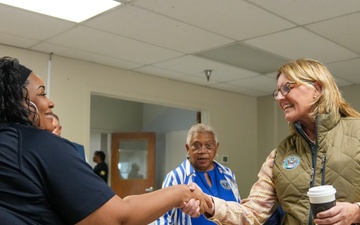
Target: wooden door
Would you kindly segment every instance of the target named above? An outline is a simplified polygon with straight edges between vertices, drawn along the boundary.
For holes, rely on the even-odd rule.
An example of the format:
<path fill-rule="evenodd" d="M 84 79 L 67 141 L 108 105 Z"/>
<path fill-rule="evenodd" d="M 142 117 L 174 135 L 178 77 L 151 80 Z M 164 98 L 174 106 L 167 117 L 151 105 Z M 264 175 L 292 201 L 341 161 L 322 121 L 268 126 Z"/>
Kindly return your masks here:
<path fill-rule="evenodd" d="M 111 187 L 119 196 L 123 198 L 126 196 L 136 194 L 141 194 L 152 191 L 155 184 L 155 133 L 151 132 L 142 132 L 138 133 L 112 133 L 112 140 L 111 179 Z"/>

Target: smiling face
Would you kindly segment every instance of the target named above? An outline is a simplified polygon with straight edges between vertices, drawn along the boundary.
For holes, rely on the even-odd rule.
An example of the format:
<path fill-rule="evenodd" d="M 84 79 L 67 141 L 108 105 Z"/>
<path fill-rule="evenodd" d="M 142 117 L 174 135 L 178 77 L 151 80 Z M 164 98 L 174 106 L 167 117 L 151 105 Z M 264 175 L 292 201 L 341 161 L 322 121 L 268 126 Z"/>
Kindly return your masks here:
<path fill-rule="evenodd" d="M 53 126 L 52 121 L 53 123 L 52 110 L 50 110 L 54 107 L 54 103 L 49 99 L 48 99 L 46 95 L 44 83 L 41 78 L 33 73 L 31 73 L 28 78 L 28 83 L 25 88 L 27 88 L 30 100 L 32 102 L 36 105 L 38 111 L 38 115 L 30 114 L 29 119 L 34 122 L 34 125 L 38 128 L 47 130 L 52 131 L 54 127 Z M 35 122 L 34 120 L 33 118 L 35 118 Z"/>
<path fill-rule="evenodd" d="M 283 96 L 280 92 L 276 98 L 276 100 L 280 108 L 284 111 L 285 119 L 290 122 L 294 122 L 298 121 L 303 124 L 313 123 L 313 119 L 311 115 L 313 106 L 312 105 L 314 100 L 319 94 L 315 87 L 299 84 L 295 84 L 291 89 L 289 93 Z M 288 82 L 292 82 L 282 73 L 279 77 L 277 83 L 278 89 L 283 85 Z"/>
<path fill-rule="evenodd" d="M 214 168 L 213 163 L 214 156 L 216 155 L 218 148 L 219 144 L 216 144 L 213 134 L 208 132 L 202 132 L 198 133 L 194 133 L 192 137 L 190 142 L 190 146 L 186 144 L 186 148 L 189 155 L 189 160 L 196 170 L 201 171 L 203 172 L 208 171 Z M 200 145 L 203 147 L 198 150 L 194 150 L 191 146 L 198 146 Z M 204 146 L 215 146 L 211 150 L 207 150 Z"/>

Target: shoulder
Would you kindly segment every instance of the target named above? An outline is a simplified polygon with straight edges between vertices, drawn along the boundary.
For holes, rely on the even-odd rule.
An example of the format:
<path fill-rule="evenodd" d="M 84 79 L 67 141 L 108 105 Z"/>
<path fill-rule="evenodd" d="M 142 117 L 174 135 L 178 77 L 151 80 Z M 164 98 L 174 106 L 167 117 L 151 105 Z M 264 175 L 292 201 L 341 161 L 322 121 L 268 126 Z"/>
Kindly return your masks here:
<path fill-rule="evenodd" d="M 341 118 L 340 121 L 340 126 L 337 126 L 340 128 L 346 131 L 347 130 L 351 130 L 351 131 L 356 133 L 360 133 L 360 118 L 347 117 L 345 118 Z"/>
<path fill-rule="evenodd" d="M 232 173 L 232 170 L 228 167 L 214 160 L 213 162 L 214 162 L 215 167 L 216 167 L 222 172 L 228 173 Z"/>
<path fill-rule="evenodd" d="M 46 146 L 47 149 L 48 148 L 50 147 L 55 148 L 59 142 L 66 142 L 66 139 L 64 139 L 55 135 L 48 131 L 39 129 L 32 126 L 19 124 L 13 124 L 11 125 L 5 126 L 1 126 L 1 129 L 3 134 L 18 138 L 21 142 L 21 144 L 24 149 L 28 149 L 35 148 L 36 145 L 37 150 L 38 148 Z"/>
<path fill-rule="evenodd" d="M 46 164 L 49 166 L 56 165 L 61 162 L 62 164 L 65 161 L 72 161 L 76 160 L 77 164 L 77 158 L 80 158 L 74 146 L 71 142 L 64 138 L 62 138 L 48 131 L 39 129 L 29 126 L 20 126 L 22 125 L 16 127 L 18 134 L 21 139 L 21 156 L 35 162 Z"/>
<path fill-rule="evenodd" d="M 324 132 L 323 133 L 321 137 L 325 138 L 325 137 L 330 140 L 335 140 L 334 137 L 339 137 L 337 136 L 342 135 L 344 137 L 359 139 L 360 139 L 360 118 L 348 117 L 341 117 L 337 122 L 335 126 L 332 127 Z M 347 142 L 346 138 L 342 141 Z"/>
<path fill-rule="evenodd" d="M 50 132 L 33 127 L 33 126 L 21 124 L 2 124 L 1 126 L 1 130 L 10 133 L 15 133 L 20 136 L 24 139 L 28 138 L 30 136 L 36 138 L 40 135 L 42 135 Z"/>
<path fill-rule="evenodd" d="M 80 149 L 84 149 L 84 146 L 75 142 L 71 142 L 75 147 L 76 148 Z"/>
<path fill-rule="evenodd" d="M 31 126 L 23 125 L 18 125 L 14 127 L 18 130 L 18 131 L 21 136 L 23 141 L 30 144 L 32 143 L 36 143 L 38 145 L 47 145 L 50 143 L 58 144 L 59 143 L 66 143 L 71 146 L 71 143 L 66 139 L 58 136 L 46 130 L 39 129 Z M 56 146 L 51 146 L 54 147 Z"/>
<path fill-rule="evenodd" d="M 106 167 L 106 170 L 108 166 L 107 166 L 106 162 L 102 162 L 98 164 L 101 168 L 105 169 Z"/>
<path fill-rule="evenodd" d="M 179 184 L 181 184 L 188 183 L 192 181 L 191 175 L 195 173 L 195 171 L 187 159 L 185 159 L 180 165 L 168 173 L 167 174 L 163 182 L 163 187 Z"/>
<path fill-rule="evenodd" d="M 171 176 L 175 176 L 178 177 L 183 175 L 186 174 L 186 170 L 191 166 L 190 163 L 186 162 L 189 160 L 184 160 L 180 165 L 169 172 L 167 173 L 167 177 Z"/>

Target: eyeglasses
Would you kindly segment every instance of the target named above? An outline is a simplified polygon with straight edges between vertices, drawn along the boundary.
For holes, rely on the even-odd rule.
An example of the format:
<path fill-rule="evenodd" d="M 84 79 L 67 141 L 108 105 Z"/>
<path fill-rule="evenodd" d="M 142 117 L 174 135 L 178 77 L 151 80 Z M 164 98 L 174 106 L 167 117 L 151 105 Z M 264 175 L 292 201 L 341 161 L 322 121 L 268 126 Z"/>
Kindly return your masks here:
<path fill-rule="evenodd" d="M 282 85 L 279 89 L 274 90 L 273 95 L 274 101 L 278 96 L 278 95 L 280 91 L 282 95 L 285 96 L 290 92 L 293 87 L 290 85 L 297 84 L 294 82 L 286 82 L 286 83 Z"/>
<path fill-rule="evenodd" d="M 196 153 L 200 151 L 200 150 L 204 150 L 205 149 L 207 153 L 208 153 L 214 150 L 217 147 L 214 144 L 210 143 L 205 144 L 203 145 L 199 143 L 194 143 L 191 146 L 191 150 L 192 148 L 193 152 L 197 152 Z"/>

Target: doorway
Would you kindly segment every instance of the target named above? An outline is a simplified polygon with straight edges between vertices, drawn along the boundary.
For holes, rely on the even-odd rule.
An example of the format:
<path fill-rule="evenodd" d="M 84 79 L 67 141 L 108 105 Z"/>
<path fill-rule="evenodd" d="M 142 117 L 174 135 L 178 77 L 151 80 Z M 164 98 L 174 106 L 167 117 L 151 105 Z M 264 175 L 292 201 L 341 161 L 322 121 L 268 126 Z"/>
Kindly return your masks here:
<path fill-rule="evenodd" d="M 185 159 L 185 146 L 187 131 L 197 120 L 199 116 L 196 110 L 188 109 L 183 109 L 174 107 L 124 100 L 106 96 L 102 96 L 93 94 L 91 97 L 91 112 L 90 116 L 91 122 L 90 147 L 89 151 L 91 156 L 95 150 L 102 150 L 107 153 L 106 162 L 111 165 L 111 134 L 115 132 L 155 132 L 155 155 L 156 159 L 155 170 L 155 183 L 154 190 L 159 189 L 165 176 L 169 171 L 177 166 Z M 207 117 L 202 110 L 202 116 L 201 120 L 206 123 Z M 109 177 L 111 177 L 112 171 L 109 165 Z M 93 166 L 93 162 L 89 163 Z"/>

